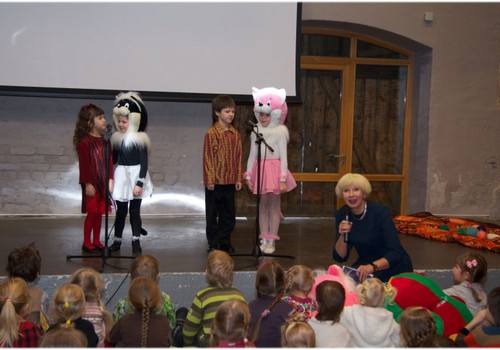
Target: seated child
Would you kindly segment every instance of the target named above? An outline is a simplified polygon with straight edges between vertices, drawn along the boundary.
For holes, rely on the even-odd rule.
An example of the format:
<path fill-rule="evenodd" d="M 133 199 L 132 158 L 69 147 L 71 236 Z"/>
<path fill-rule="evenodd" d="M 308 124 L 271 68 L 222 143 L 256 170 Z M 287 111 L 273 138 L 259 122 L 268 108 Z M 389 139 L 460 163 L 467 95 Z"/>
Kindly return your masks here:
<path fill-rule="evenodd" d="M 148 255 L 139 255 L 132 262 L 130 274 L 132 280 L 137 277 L 150 277 L 158 283 L 159 279 L 159 265 L 158 261 L 154 256 Z M 162 307 L 156 310 L 160 314 L 168 318 L 170 329 L 174 328 L 176 321 L 175 314 L 175 310 L 169 295 L 162 291 L 161 290 Z M 134 313 L 134 309 L 129 302 L 127 298 L 123 298 L 117 302 L 113 314 L 113 318 L 115 322 L 125 315 Z"/>
<path fill-rule="evenodd" d="M 354 343 L 356 347 L 398 347 L 400 344 L 400 329 L 399 324 L 393 319 L 393 313 L 384 308 L 385 302 L 392 302 L 396 295 L 396 291 L 390 284 L 386 287 L 382 281 L 377 278 L 371 278 L 365 280 L 362 284 L 358 284 L 356 288 L 358 293 L 359 304 L 345 307 L 341 317 L 340 322 L 351 334 Z"/>
<path fill-rule="evenodd" d="M 30 321 L 24 319 L 23 316 L 28 312 L 30 296 L 27 284 L 22 278 L 15 277 L 6 279 L 0 283 L 0 347 L 38 347 L 41 336 L 41 332 L 37 325 Z"/>
<path fill-rule="evenodd" d="M 70 277 L 69 282 L 80 286 L 84 292 L 85 300 L 85 308 L 81 318 L 90 321 L 94 325 L 94 329 L 99 338 L 98 347 L 104 347 L 104 343 L 110 330 L 113 325 L 112 315 L 106 310 L 105 306 L 101 300 L 101 296 L 104 291 L 104 281 L 101 275 L 97 271 L 89 267 L 81 268 L 74 272 Z"/>
<path fill-rule="evenodd" d="M 303 321 L 299 320 L 290 320 L 282 326 L 281 331 L 281 347 L 286 348 L 312 348 L 316 347 L 315 333 L 311 326 L 307 323 Z"/>
<path fill-rule="evenodd" d="M 487 307 L 485 310 L 479 311 L 470 323 L 464 327 L 454 339 L 459 347 L 500 347 L 500 287 L 496 287 L 487 294 Z M 482 326 L 485 322 L 486 320 L 490 325 L 486 326 Z"/>
<path fill-rule="evenodd" d="M 316 288 L 316 299 L 318 310 L 317 314 L 309 320 L 309 324 L 315 332 L 316 338 L 316 347 L 335 348 L 355 347 L 349 332 L 343 325 L 339 323 L 341 315 L 343 311 L 345 302 L 345 289 L 339 282 L 333 281 L 322 281 Z"/>
<path fill-rule="evenodd" d="M 128 299 L 133 306 L 135 311 L 121 318 L 113 327 L 110 332 L 108 339 L 109 343 L 117 347 L 170 347 L 171 339 L 169 321 L 166 317 L 158 313 L 157 310 L 162 307 L 161 292 L 156 281 L 149 277 L 137 277 L 132 280 L 129 288 Z"/>
<path fill-rule="evenodd" d="M 43 290 L 35 286 L 41 271 L 41 256 L 34 242 L 22 247 L 13 249 L 8 256 L 8 262 L 6 268 L 9 277 L 19 277 L 25 280 L 28 285 L 30 295 L 29 308 L 28 312 L 24 318 L 38 325 L 43 333 L 48 329 L 49 325 L 48 317 L 50 309 L 50 300 L 48 294 Z"/>
<path fill-rule="evenodd" d="M 425 308 L 417 306 L 405 308 L 399 319 L 401 342 L 402 347 L 422 347 L 422 343 L 428 338 L 436 334 L 436 324 L 432 312 Z"/>
<path fill-rule="evenodd" d="M 294 310 L 292 306 L 280 299 L 283 295 L 285 282 L 285 271 L 279 263 L 274 261 L 266 261 L 261 264 L 256 273 L 256 280 L 255 284 L 257 293 L 257 298 L 248 304 L 251 314 L 250 329 L 250 333 L 257 347 L 281 347 L 281 327 L 287 320 L 289 316 Z"/>
<path fill-rule="evenodd" d="M 448 295 L 457 297 L 467 305 L 473 316 L 481 310 L 485 309 L 487 301 L 487 297 L 485 292 L 483 286 L 487 272 L 487 263 L 483 256 L 477 253 L 465 253 L 457 256 L 455 260 L 455 265 L 452 270 L 453 280 L 455 284 L 454 286 L 443 290 Z"/>
<path fill-rule="evenodd" d="M 218 250 L 214 250 L 208 254 L 206 272 L 207 287 L 197 292 L 194 298 L 185 321 L 182 332 L 184 341 L 184 346 L 189 346 L 208 347 L 212 322 L 218 307 L 226 300 L 235 299 L 245 302 L 244 296 L 237 288 L 233 287 L 233 274 L 234 262 L 230 255 L 223 251 Z"/>
<path fill-rule="evenodd" d="M 85 309 L 85 298 L 83 290 L 80 286 L 73 284 L 63 284 L 58 287 L 54 293 L 51 310 L 52 315 L 52 319 L 55 323 L 51 325 L 47 331 L 47 333 L 61 327 L 74 328 L 84 333 L 86 337 L 88 347 L 97 347 L 98 341 L 98 337 L 91 322 L 82 318 L 82 315 Z"/>
<path fill-rule="evenodd" d="M 82 348 L 87 347 L 87 339 L 84 333 L 74 328 L 59 327 L 43 335 L 40 345 L 41 348 Z"/>
<path fill-rule="evenodd" d="M 248 340 L 248 334 L 250 319 L 250 312 L 246 303 L 240 300 L 233 299 L 223 302 L 218 308 L 212 324 L 210 343 L 210 347 L 236 348 L 255 347 L 255 346 L 252 342 Z"/>
<path fill-rule="evenodd" d="M 281 299 L 293 306 L 294 311 L 291 317 L 295 319 L 301 319 L 307 322 L 316 310 L 316 302 L 311 298 L 309 296 L 315 282 L 312 270 L 303 265 L 295 265 L 289 269 L 286 275 L 285 296 Z"/>

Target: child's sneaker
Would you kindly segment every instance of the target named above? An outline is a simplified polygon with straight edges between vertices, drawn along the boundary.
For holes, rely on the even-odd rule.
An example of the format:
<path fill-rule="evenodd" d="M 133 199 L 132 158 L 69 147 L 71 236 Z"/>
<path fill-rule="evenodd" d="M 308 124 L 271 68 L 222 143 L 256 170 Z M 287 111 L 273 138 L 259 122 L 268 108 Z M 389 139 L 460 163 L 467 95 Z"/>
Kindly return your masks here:
<path fill-rule="evenodd" d="M 264 249 L 264 253 L 269 254 L 271 254 L 275 252 L 275 240 L 269 239 L 268 238 L 266 249 Z"/>
<path fill-rule="evenodd" d="M 267 248 L 267 243 L 268 245 L 267 241 L 269 240 L 265 239 L 261 239 L 260 242 L 260 248 L 263 253 Z"/>

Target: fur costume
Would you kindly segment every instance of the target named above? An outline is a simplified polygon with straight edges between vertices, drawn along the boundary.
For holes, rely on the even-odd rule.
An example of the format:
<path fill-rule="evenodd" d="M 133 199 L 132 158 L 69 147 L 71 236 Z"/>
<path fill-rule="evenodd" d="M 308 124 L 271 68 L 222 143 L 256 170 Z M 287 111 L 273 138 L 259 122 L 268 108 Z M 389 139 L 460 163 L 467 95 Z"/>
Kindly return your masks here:
<path fill-rule="evenodd" d="M 132 142 L 140 146 L 145 146 L 149 151 L 151 147 L 149 137 L 145 132 L 148 121 L 148 115 L 139 93 L 135 92 L 122 92 L 115 99 L 113 111 L 113 122 L 117 131 L 118 129 L 118 118 L 120 115 L 127 116 L 129 121 L 129 125 L 127 131 L 124 133 L 117 132 L 113 133 L 111 140 L 113 147 L 121 146 L 122 142 L 125 147 L 129 147 Z"/>
<path fill-rule="evenodd" d="M 324 281 L 334 281 L 340 283 L 344 287 L 345 291 L 345 299 L 344 306 L 350 306 L 358 303 L 358 296 L 356 292 L 356 284 L 354 280 L 343 272 L 341 267 L 334 264 L 329 266 L 328 270 L 326 271 L 319 270 L 315 271 L 315 282 L 311 291 L 310 296 L 314 299 L 316 299 L 316 289 L 319 284 Z"/>

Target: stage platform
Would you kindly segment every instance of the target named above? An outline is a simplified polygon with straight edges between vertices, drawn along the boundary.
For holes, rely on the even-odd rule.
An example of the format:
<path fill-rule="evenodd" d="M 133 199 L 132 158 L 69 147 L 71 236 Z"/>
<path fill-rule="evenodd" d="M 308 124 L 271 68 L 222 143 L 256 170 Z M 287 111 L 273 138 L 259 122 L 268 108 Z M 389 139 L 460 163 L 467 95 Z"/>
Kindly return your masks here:
<path fill-rule="evenodd" d="M 124 233 L 124 241 L 120 253 L 113 253 L 103 266 L 101 258 L 79 258 L 67 259 L 68 255 L 81 255 L 82 231 L 84 216 L 0 216 L 0 234 L 2 241 L 0 248 L 0 255 L 5 266 L 8 254 L 13 248 L 35 242 L 42 256 L 42 277 L 40 283 L 44 284 L 49 293 L 58 283 L 63 283 L 69 274 L 81 267 L 90 266 L 103 271 L 108 287 L 107 296 L 108 306 L 113 307 L 118 297 L 125 295 L 128 284 L 127 275 L 131 260 L 120 256 L 131 257 L 131 233 L 128 221 Z M 141 239 L 143 254 L 152 254 L 160 261 L 161 283 L 162 289 L 169 293 L 176 305 L 184 305 L 190 302 L 196 291 L 205 284 L 203 273 L 207 256 L 205 232 L 205 218 L 201 216 L 180 217 L 158 216 L 143 216 L 143 226 L 149 233 Z M 252 255 L 255 236 L 255 218 L 238 218 L 233 236 L 233 243 L 237 254 L 247 254 L 251 256 L 234 256 L 236 276 L 235 283 L 249 299 L 254 297 L 254 273 L 261 259 L 276 259 L 286 269 L 296 264 L 303 264 L 313 269 L 326 268 L 334 262 L 331 256 L 334 233 L 334 219 L 317 217 L 301 218 L 287 217 L 280 227 L 281 240 L 277 244 L 276 254 L 291 256 L 295 258 L 263 257 L 258 258 Z M 433 276 L 442 287 L 452 286 L 451 271 L 456 255 L 473 249 L 453 243 L 443 243 L 410 236 L 399 235 L 402 243 L 412 258 L 415 270 L 424 271 Z M 489 274 L 487 289 L 500 285 L 500 254 L 482 250 L 473 250 L 481 253 L 488 260 Z M 109 230 L 113 226 L 114 216 L 109 216 Z M 1 268 L 0 276 L 6 276 L 5 268 Z M 352 256 L 349 262 L 354 260 L 356 256 Z"/>

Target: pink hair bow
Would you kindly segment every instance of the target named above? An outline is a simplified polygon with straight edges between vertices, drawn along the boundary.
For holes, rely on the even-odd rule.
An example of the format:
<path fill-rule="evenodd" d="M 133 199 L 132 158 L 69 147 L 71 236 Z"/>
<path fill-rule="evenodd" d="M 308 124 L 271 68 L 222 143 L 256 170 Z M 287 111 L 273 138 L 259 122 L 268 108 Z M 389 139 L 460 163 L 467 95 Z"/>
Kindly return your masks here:
<path fill-rule="evenodd" d="M 466 266 L 470 269 L 474 267 L 477 267 L 478 264 L 476 259 L 471 260 L 473 261 L 466 261 Z"/>

